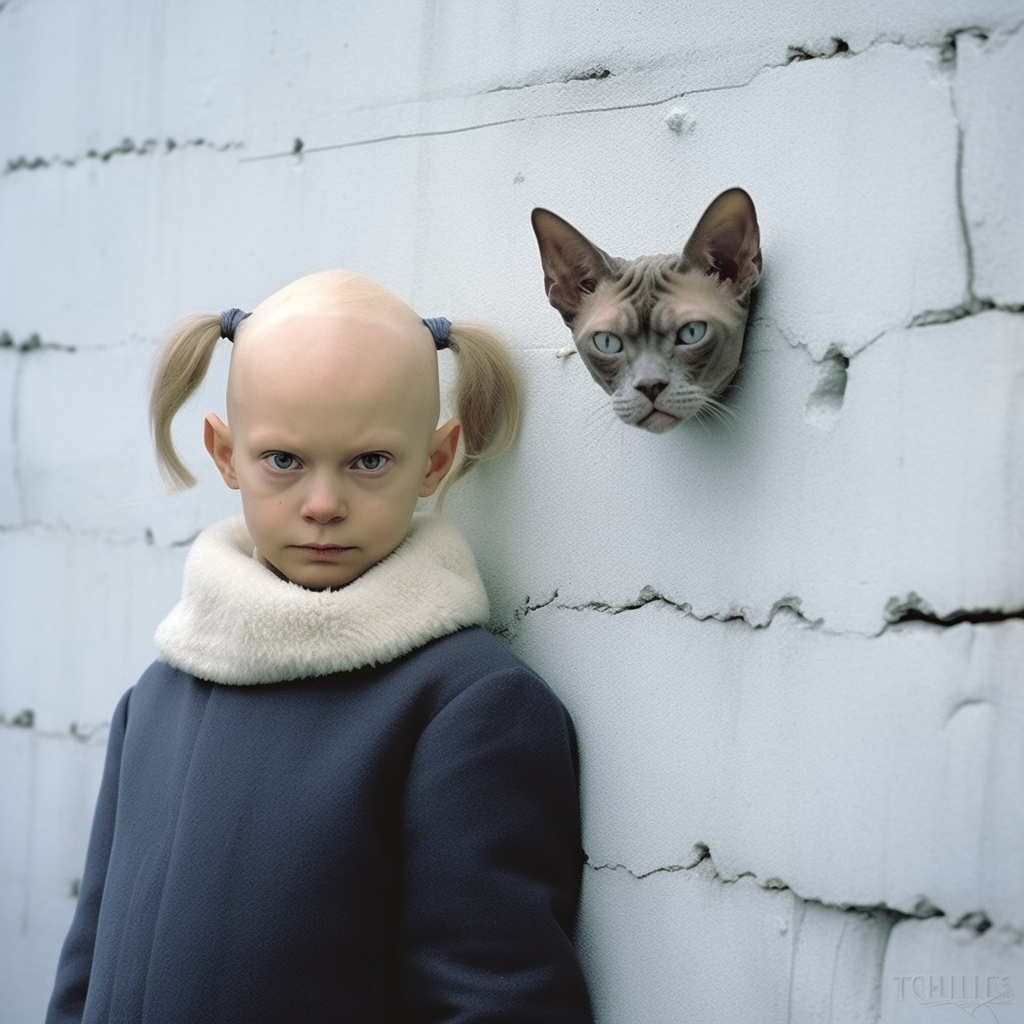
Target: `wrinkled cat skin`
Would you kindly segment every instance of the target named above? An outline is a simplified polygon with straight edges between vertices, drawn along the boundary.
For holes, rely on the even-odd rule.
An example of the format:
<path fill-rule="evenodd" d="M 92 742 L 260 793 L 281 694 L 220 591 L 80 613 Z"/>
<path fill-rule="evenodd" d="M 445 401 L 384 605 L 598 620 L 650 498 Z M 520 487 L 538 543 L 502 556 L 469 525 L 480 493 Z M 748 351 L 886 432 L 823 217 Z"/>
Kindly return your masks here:
<path fill-rule="evenodd" d="M 592 376 L 612 397 L 613 410 L 625 422 L 659 434 L 715 405 L 739 368 L 751 294 L 761 271 L 760 235 L 753 203 L 746 192 L 736 187 L 722 193 L 708 206 L 680 255 L 643 256 L 631 261 L 607 255 L 556 214 L 537 207 L 531 217 L 539 246 L 547 296 L 571 330 L 577 349 Z"/>

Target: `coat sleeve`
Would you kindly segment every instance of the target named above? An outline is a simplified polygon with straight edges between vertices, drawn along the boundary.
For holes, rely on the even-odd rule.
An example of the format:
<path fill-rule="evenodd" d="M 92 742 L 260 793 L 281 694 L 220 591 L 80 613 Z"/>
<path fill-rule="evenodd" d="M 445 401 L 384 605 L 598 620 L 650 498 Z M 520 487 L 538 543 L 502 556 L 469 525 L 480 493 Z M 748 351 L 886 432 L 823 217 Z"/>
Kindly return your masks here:
<path fill-rule="evenodd" d="M 82 1020 L 92 965 L 98 919 L 113 837 L 118 795 L 120 768 L 130 695 L 130 691 L 122 697 L 115 710 L 109 733 L 105 764 L 75 914 L 59 959 L 55 983 L 46 1018 L 46 1024 L 69 1024 Z"/>
<path fill-rule="evenodd" d="M 591 1020 L 589 1001 L 571 940 L 582 868 L 575 740 L 569 715 L 546 686 L 526 668 L 512 668 L 480 679 L 447 704 L 421 734 L 412 763 L 404 800 L 405 859 L 401 937 L 404 1020 L 418 1024 L 500 1024 L 584 1024 Z"/>

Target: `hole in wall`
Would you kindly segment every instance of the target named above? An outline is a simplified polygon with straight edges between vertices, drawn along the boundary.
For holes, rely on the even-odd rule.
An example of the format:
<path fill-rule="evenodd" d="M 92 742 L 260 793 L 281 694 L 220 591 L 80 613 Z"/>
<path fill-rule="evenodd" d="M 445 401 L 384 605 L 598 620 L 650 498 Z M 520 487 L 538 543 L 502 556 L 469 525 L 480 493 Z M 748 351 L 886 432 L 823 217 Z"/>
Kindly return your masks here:
<path fill-rule="evenodd" d="M 823 430 L 828 430 L 833 427 L 842 409 L 848 380 L 849 358 L 836 351 L 823 359 L 818 383 L 807 400 L 805 418 L 808 423 Z"/>
<path fill-rule="evenodd" d="M 825 45 L 810 46 L 792 45 L 787 48 L 786 64 L 817 59 L 827 59 L 838 55 L 851 53 L 849 43 L 840 37 L 831 37 L 829 44 Z"/>
<path fill-rule="evenodd" d="M 612 76 L 612 72 L 608 68 L 601 66 L 596 66 L 591 68 L 575 72 L 569 75 L 565 80 L 565 82 L 595 80 L 602 80 Z"/>

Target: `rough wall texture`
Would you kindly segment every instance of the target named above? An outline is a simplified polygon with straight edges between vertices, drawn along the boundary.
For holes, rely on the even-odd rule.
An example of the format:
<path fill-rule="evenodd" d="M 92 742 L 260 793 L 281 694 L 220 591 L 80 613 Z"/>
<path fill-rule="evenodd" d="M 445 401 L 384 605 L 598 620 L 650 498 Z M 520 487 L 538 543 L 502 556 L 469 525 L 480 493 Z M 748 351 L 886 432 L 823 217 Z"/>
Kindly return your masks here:
<path fill-rule="evenodd" d="M 529 402 L 523 438 L 510 457 L 468 479 L 449 504 L 476 549 L 493 598 L 495 627 L 550 680 L 574 713 L 582 741 L 587 864 L 579 940 L 601 1024 L 958 1021 L 966 1013 L 1007 1024 L 1024 1020 L 1024 668 L 1024 185 L 1024 9 L 1019 0 L 721 3 L 468 0 L 258 3 L 235 0 L 5 0 L 0 3 L 0 789 L 0 1022 L 38 1021 L 73 905 L 111 707 L 152 656 L 151 631 L 175 600 L 186 545 L 203 525 L 236 509 L 199 448 L 199 414 L 222 407 L 223 354 L 201 399 L 179 418 L 181 444 L 202 482 L 185 496 L 162 498 L 145 434 L 145 385 L 158 338 L 183 311 L 249 305 L 299 273 L 339 264 L 376 276 L 423 312 L 491 320 L 516 347 Z M 728 421 L 690 424 L 657 438 L 621 425 L 577 359 L 556 357 L 570 338 L 544 298 L 528 213 L 535 204 L 556 210 L 618 256 L 679 249 L 708 200 L 731 184 L 746 187 L 759 208 L 766 268 Z"/>

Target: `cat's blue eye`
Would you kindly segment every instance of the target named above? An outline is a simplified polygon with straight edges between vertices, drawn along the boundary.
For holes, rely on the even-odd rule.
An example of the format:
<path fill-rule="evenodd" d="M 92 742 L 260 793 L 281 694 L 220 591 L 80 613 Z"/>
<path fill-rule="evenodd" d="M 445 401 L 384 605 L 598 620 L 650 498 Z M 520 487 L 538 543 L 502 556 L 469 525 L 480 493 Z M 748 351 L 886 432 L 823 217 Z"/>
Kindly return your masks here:
<path fill-rule="evenodd" d="M 274 452 L 264 457 L 266 460 L 274 469 L 285 471 L 297 468 L 299 464 L 295 456 L 284 452 Z"/>
<path fill-rule="evenodd" d="M 620 338 L 614 334 L 607 332 L 596 332 L 593 336 L 592 341 L 594 346 L 598 352 L 608 355 L 616 354 L 622 351 L 623 344 Z"/>
<path fill-rule="evenodd" d="M 685 323 L 678 333 L 678 344 L 691 345 L 698 343 L 704 338 L 707 328 L 706 322 L 698 321 Z"/>

